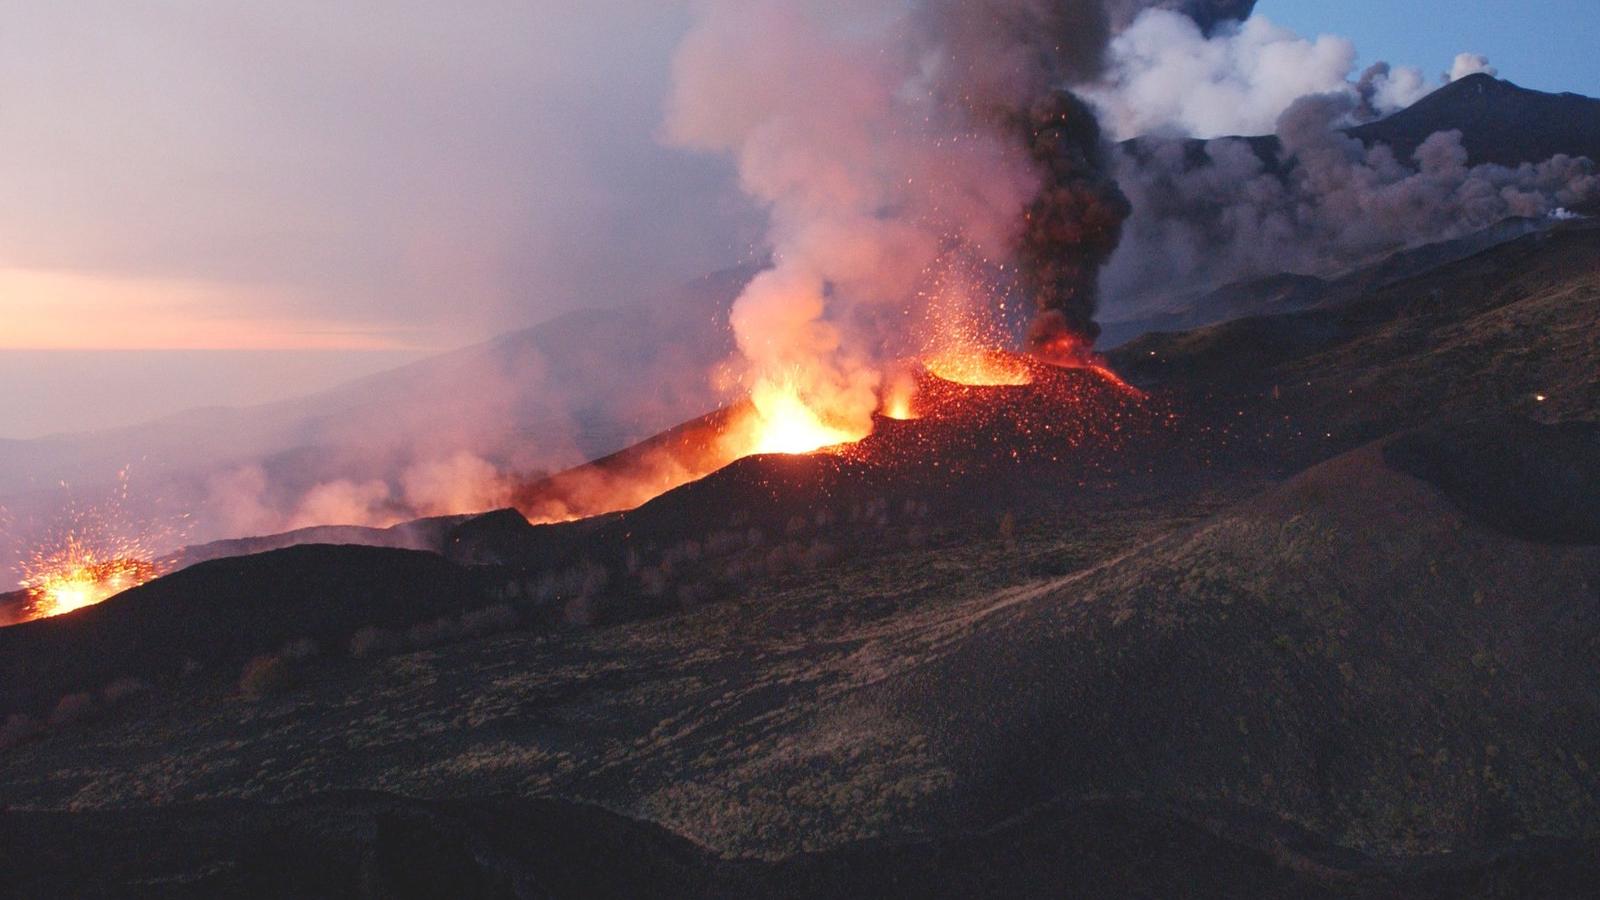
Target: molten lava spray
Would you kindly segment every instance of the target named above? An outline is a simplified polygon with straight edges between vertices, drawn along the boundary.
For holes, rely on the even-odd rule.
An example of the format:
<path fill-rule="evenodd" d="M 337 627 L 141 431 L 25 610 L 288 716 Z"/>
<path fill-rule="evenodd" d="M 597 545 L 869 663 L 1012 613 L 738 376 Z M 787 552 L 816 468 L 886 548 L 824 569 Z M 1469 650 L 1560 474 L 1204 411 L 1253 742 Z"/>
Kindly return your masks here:
<path fill-rule="evenodd" d="M 57 616 L 100 603 L 115 595 L 146 583 L 160 574 L 156 564 L 132 555 L 142 551 L 138 548 L 120 548 L 107 551 L 98 551 L 74 540 L 59 551 L 38 557 L 30 568 L 35 572 L 25 580 L 24 587 L 30 597 L 24 620 Z"/>
<path fill-rule="evenodd" d="M 22 565 L 22 586 L 27 598 L 25 607 L 6 616 L 26 621 L 62 615 L 95 604 L 148 582 L 163 574 L 168 563 L 157 559 L 155 542 L 177 541 L 179 531 L 132 518 L 128 512 L 129 473 L 124 469 L 111 496 L 95 505 L 81 505 L 75 500 L 68 500 L 61 519 Z"/>

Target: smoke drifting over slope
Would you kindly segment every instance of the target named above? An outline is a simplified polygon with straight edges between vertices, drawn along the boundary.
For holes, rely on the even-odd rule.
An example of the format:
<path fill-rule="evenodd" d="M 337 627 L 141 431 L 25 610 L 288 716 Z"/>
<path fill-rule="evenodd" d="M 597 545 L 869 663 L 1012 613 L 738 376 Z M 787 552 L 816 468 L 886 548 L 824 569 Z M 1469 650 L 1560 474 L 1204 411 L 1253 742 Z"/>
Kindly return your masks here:
<path fill-rule="evenodd" d="M 1130 308 L 1167 295 L 1285 271 L 1316 275 L 1333 273 L 1385 252 L 1463 236 L 1513 217 L 1540 218 L 1600 198 L 1600 183 L 1591 160 L 1562 156 L 1518 166 L 1470 165 L 1459 130 L 1435 132 L 1406 160 L 1381 143 L 1370 147 L 1340 129 L 1358 108 L 1358 101 L 1345 93 L 1301 97 L 1278 120 L 1281 161 L 1269 166 L 1252 142 L 1232 138 L 1206 142 L 1198 159 L 1195 145 L 1180 141 L 1146 141 L 1117 153 L 1116 176 L 1135 206 L 1123 246 L 1106 272 L 1106 288 Z"/>

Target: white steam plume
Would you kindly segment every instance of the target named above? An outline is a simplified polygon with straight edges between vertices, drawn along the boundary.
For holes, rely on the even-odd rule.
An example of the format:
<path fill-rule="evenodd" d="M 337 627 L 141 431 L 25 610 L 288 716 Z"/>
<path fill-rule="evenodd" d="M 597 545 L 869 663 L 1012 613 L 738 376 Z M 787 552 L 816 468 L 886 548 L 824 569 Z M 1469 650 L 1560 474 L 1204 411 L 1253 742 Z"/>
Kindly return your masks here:
<path fill-rule="evenodd" d="M 1153 134 L 1171 134 L 1202 138 L 1270 133 L 1279 117 L 1297 98 L 1314 94 L 1342 93 L 1363 98 L 1366 102 L 1354 112 L 1369 118 L 1407 107 L 1434 89 L 1419 69 L 1378 63 L 1353 80 L 1357 49 L 1349 39 L 1324 35 L 1309 40 L 1259 14 L 1238 25 L 1221 28 L 1208 35 L 1191 18 L 1164 9 L 1150 9 L 1111 42 L 1106 76 L 1100 84 L 1084 92 L 1102 111 L 1109 129 L 1119 140 Z"/>
<path fill-rule="evenodd" d="M 1447 82 L 1454 82 L 1475 74 L 1486 74 L 1492 76 L 1498 76 L 1498 70 L 1489 64 L 1489 59 L 1483 55 L 1472 53 L 1461 53 L 1455 58 L 1451 69 L 1444 77 Z"/>

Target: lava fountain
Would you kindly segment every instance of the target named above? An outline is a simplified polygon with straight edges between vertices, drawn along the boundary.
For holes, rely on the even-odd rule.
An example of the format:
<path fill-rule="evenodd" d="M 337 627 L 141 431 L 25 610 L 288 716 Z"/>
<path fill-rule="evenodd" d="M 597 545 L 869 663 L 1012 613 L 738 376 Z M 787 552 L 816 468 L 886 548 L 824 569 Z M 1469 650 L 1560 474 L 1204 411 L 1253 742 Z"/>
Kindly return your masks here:
<path fill-rule="evenodd" d="M 103 602 L 118 594 L 153 580 L 160 574 L 159 566 L 141 557 L 142 550 L 130 547 L 114 549 L 106 555 L 73 540 L 66 547 L 53 553 L 41 555 L 28 565 L 23 587 L 29 598 L 24 614 L 24 621 L 61 615 Z"/>
<path fill-rule="evenodd" d="M 971 386 L 1024 386 L 1033 382 L 1033 376 L 1028 367 L 1019 357 L 992 349 L 965 346 L 945 350 L 923 361 L 923 365 L 930 374 L 949 382 Z"/>
<path fill-rule="evenodd" d="M 794 383 L 789 381 L 764 381 L 752 389 L 748 413 L 737 427 L 722 438 L 726 454 L 735 459 L 753 455 L 778 454 L 804 454 L 832 446 L 856 442 L 867 436 L 867 432 L 829 421 L 825 415 L 806 404 Z"/>
<path fill-rule="evenodd" d="M 117 488 L 106 502 L 85 508 L 69 502 L 62 524 L 21 565 L 21 585 L 26 598 L 17 618 L 24 622 L 66 614 L 104 601 L 165 574 L 168 564 L 158 559 L 154 549 L 157 531 L 171 540 L 177 533 L 135 521 L 126 513 L 128 497 L 128 471 L 119 472 Z"/>

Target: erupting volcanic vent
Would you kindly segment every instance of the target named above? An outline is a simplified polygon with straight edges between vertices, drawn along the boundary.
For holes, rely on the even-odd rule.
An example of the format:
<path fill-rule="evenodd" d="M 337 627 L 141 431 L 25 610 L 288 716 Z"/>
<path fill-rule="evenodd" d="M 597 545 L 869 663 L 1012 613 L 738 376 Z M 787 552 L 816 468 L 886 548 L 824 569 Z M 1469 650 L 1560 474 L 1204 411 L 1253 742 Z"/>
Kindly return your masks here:
<path fill-rule="evenodd" d="M 874 0 L 844 5 L 812 0 L 704 0 L 676 57 L 665 134 L 677 146 L 730 156 L 739 169 L 741 187 L 769 213 L 770 267 L 753 277 L 733 306 L 730 323 L 739 354 L 730 367 L 746 401 L 587 466 L 521 488 L 513 502 L 535 522 L 561 521 L 629 509 L 749 455 L 822 451 L 858 459 L 891 458 L 948 471 L 957 448 L 987 445 L 1014 459 L 1083 454 L 1124 440 L 1133 423 L 1162 420 L 1151 403 L 1105 367 L 1094 353 L 1099 274 L 1116 249 L 1132 207 L 1110 174 L 1106 141 L 1092 108 L 1072 91 L 1102 76 L 1112 35 L 1152 5 L 1181 10 L 1206 32 L 1250 14 L 1252 0 Z M 1028 309 L 1025 357 L 997 349 L 1017 346 L 1023 330 L 1018 308 Z"/>
<path fill-rule="evenodd" d="M 1030 346 L 1055 361 L 1077 366 L 1095 341 L 1096 279 L 1117 243 L 1130 207 L 1109 175 L 1102 134 L 1091 108 L 1068 90 L 1100 73 L 1111 32 L 1111 15 L 1100 0 L 913 0 L 871 0 L 846 7 L 807 0 L 707 0 L 677 56 L 666 133 L 683 147 L 731 155 L 747 193 L 768 210 L 772 266 L 754 277 L 733 306 L 730 322 L 740 355 L 734 365 L 762 437 L 745 450 L 803 450 L 864 437 L 893 390 L 892 361 L 912 356 L 951 378 L 1017 386 L 1023 375 L 964 343 L 953 357 L 915 326 L 931 304 L 948 305 L 934 324 L 959 316 L 1005 339 L 979 342 L 976 347 L 1013 346 L 1015 297 L 1035 312 Z"/>
<path fill-rule="evenodd" d="M 996 464 L 1070 463 L 1081 469 L 1095 469 L 1134 439 L 1145 439 L 1171 420 L 1160 404 L 1101 365 L 1058 366 L 1036 358 L 988 348 L 945 352 L 926 361 L 905 363 L 885 384 L 879 410 L 867 435 L 828 442 L 822 432 L 806 432 L 811 420 L 802 412 L 792 431 L 823 444 L 786 450 L 761 431 L 771 423 L 749 403 L 744 403 L 684 425 L 643 444 L 582 467 L 525 486 L 514 496 L 517 507 L 535 523 L 563 521 L 630 509 L 747 456 L 775 453 L 810 453 L 838 458 L 853 465 L 913 472 L 920 477 L 941 478 Z M 777 434 L 790 434 L 781 422 Z"/>
<path fill-rule="evenodd" d="M 1002 464 L 1070 463 L 1077 469 L 1094 469 L 1124 450 L 1130 440 L 1146 440 L 1171 419 L 1158 402 L 1101 366 L 1061 367 L 1027 356 L 988 350 L 970 370 L 976 377 L 962 380 L 949 370 L 926 369 L 917 380 L 909 417 L 898 420 L 885 416 L 869 438 L 833 451 L 873 466 L 920 469 L 951 474 Z"/>
<path fill-rule="evenodd" d="M 160 572 L 155 564 L 133 556 L 117 555 L 107 558 L 74 543 L 66 550 L 38 560 L 37 571 L 24 583 L 30 599 L 25 618 L 34 619 L 60 615 L 102 602 L 113 596 L 154 579 Z"/>
<path fill-rule="evenodd" d="M 596 463 L 523 487 L 513 500 L 534 522 L 551 522 L 628 509 L 745 456 L 835 449 L 855 457 L 902 456 L 893 435 L 922 434 L 921 465 L 949 466 L 946 449 L 986 442 L 1019 459 L 1105 445 L 1136 417 L 1150 418 L 1141 398 L 1093 355 L 1099 275 L 1120 241 L 1131 206 L 1109 174 L 1107 146 L 1092 108 L 1071 91 L 1102 75 L 1112 34 L 1148 6 L 1177 7 L 1206 30 L 1250 13 L 1251 0 L 869 0 L 847 5 L 809 0 L 704 0 L 676 57 L 665 134 L 678 146 L 732 157 L 745 191 L 768 212 L 771 266 L 751 280 L 732 308 L 730 324 L 739 353 L 730 367 L 746 401 Z M 1026 358 L 997 350 L 1021 339 L 1018 306 L 1031 310 Z"/>
<path fill-rule="evenodd" d="M 159 577 L 169 566 L 156 557 L 153 533 L 158 530 L 148 523 L 135 522 L 127 513 L 128 474 L 125 469 L 119 476 L 116 492 L 105 502 L 91 507 L 68 503 L 65 522 L 22 565 L 22 584 L 25 600 L 22 608 L 3 612 L 3 619 L 23 622 L 66 614 L 101 602 Z"/>

